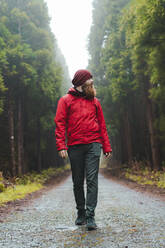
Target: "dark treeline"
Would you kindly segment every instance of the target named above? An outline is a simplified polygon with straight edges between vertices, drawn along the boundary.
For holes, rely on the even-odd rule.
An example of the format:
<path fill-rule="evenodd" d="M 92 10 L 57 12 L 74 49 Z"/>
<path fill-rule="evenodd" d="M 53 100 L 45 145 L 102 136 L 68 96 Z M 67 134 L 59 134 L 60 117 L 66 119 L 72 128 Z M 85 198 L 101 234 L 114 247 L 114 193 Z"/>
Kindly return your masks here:
<path fill-rule="evenodd" d="M 89 38 L 89 51 L 90 55 L 89 68 L 92 72 L 94 76 L 98 94 L 103 106 L 113 149 L 113 158 L 122 163 L 127 163 L 131 161 L 144 161 L 144 164 L 148 164 L 153 169 L 161 169 L 165 164 L 165 55 L 165 0 L 101 0 L 93 0 L 93 22 Z"/>
<path fill-rule="evenodd" d="M 65 63 L 63 58 L 57 46 L 55 38 L 51 32 L 49 25 L 50 19 L 48 15 L 48 10 L 44 0 L 0 0 L 0 170 L 5 174 L 14 176 L 23 174 L 32 170 L 40 170 L 52 166 L 59 166 L 58 158 L 55 145 L 54 130 L 54 124 L 53 120 L 58 99 L 61 94 L 61 86 L 64 81 L 64 76 L 68 79 L 66 64 L 63 68 L 60 62 Z"/>

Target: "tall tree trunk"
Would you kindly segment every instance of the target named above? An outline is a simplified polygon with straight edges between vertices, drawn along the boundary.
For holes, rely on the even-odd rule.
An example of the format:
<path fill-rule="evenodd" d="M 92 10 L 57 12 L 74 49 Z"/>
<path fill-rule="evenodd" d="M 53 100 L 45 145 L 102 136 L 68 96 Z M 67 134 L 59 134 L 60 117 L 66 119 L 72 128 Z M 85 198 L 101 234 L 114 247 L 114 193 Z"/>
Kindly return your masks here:
<path fill-rule="evenodd" d="M 158 147 L 158 143 L 156 131 L 154 128 L 154 116 L 153 103 L 149 97 L 149 89 L 151 88 L 151 84 L 149 83 L 147 83 L 146 98 L 147 113 L 147 117 L 149 132 L 151 148 L 152 155 L 152 159 L 153 169 L 157 170 L 160 169 L 160 156 Z"/>
<path fill-rule="evenodd" d="M 40 142 L 41 144 L 41 139 L 40 135 L 41 135 L 40 131 L 41 129 L 40 118 L 38 115 L 37 120 L 37 166 L 39 171 L 41 171 L 42 167 L 41 169 L 41 149 L 40 144 L 41 146 Z"/>
<path fill-rule="evenodd" d="M 131 129 L 129 119 L 128 112 L 127 109 L 124 116 L 124 120 L 125 136 L 125 142 L 127 149 L 127 153 L 128 161 L 129 163 L 132 159 L 132 142 L 131 133 Z"/>
<path fill-rule="evenodd" d="M 23 128 L 22 123 L 23 125 L 22 114 L 22 103 L 20 98 L 18 101 L 18 174 L 21 175 L 22 175 L 24 171 L 23 162 L 23 153 L 24 155 L 23 146 Z"/>
<path fill-rule="evenodd" d="M 11 158 L 11 167 L 12 175 L 15 176 L 16 176 L 16 167 L 15 150 L 15 145 L 14 128 L 14 121 L 13 104 L 11 99 L 11 95 L 9 90 L 8 99 L 8 113 L 9 129 L 9 135 L 10 141 L 9 139 L 10 144 Z"/>
<path fill-rule="evenodd" d="M 128 160 L 127 152 L 126 139 L 128 137 L 126 137 L 124 125 L 122 125 L 120 131 L 121 146 L 121 163 L 123 164 L 127 162 Z"/>

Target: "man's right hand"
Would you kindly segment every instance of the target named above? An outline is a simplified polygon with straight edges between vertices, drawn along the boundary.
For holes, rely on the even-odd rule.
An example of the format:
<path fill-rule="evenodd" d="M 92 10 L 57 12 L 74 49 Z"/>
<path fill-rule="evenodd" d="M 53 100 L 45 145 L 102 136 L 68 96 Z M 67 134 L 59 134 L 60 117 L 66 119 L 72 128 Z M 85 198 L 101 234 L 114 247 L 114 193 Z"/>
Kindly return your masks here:
<path fill-rule="evenodd" d="M 59 152 L 59 156 L 64 159 L 68 158 L 68 155 L 67 150 L 62 150 L 60 151 Z"/>
<path fill-rule="evenodd" d="M 112 152 L 107 152 L 106 154 L 105 152 L 105 157 L 108 158 L 112 157 Z"/>

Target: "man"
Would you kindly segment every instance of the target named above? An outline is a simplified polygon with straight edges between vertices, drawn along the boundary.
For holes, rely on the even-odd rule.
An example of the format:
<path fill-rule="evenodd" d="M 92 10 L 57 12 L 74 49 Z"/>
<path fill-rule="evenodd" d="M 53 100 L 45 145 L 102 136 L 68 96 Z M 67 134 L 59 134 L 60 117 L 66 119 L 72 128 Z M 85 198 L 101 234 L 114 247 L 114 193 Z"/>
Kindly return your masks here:
<path fill-rule="evenodd" d="M 97 204 L 98 186 L 98 180 L 99 162 L 102 146 L 105 157 L 110 157 L 112 150 L 108 137 L 105 123 L 101 106 L 96 96 L 96 91 L 94 87 L 91 73 L 87 70 L 78 70 L 75 74 L 72 82 L 75 88 L 71 88 L 68 93 L 59 100 L 55 119 L 56 127 L 55 131 L 57 148 L 59 152 L 60 157 L 65 158 L 69 155 L 72 173 L 73 187 L 76 204 L 78 211 L 78 215 L 75 224 L 80 225 L 86 224 L 88 230 L 92 230 L 97 228 L 94 217 L 95 215 L 95 209 Z M 86 200 L 84 194 L 84 179 L 86 176 L 87 190 Z M 66 130 L 67 132 L 67 147 L 66 144 Z"/>

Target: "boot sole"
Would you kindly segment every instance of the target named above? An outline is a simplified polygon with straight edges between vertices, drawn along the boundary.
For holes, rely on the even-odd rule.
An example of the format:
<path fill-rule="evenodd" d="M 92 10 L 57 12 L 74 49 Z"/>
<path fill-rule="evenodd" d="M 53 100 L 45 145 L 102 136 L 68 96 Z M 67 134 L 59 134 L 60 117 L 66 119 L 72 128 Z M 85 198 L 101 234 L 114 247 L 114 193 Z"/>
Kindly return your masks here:
<path fill-rule="evenodd" d="M 90 226 L 88 227 L 87 225 L 87 230 L 90 231 L 98 229 L 97 228 L 97 226 Z"/>
<path fill-rule="evenodd" d="M 75 221 L 75 225 L 81 226 L 82 225 L 86 225 L 86 221 L 77 223 Z"/>
<path fill-rule="evenodd" d="M 85 223 L 75 223 L 75 225 L 81 226 L 87 224 Z"/>

